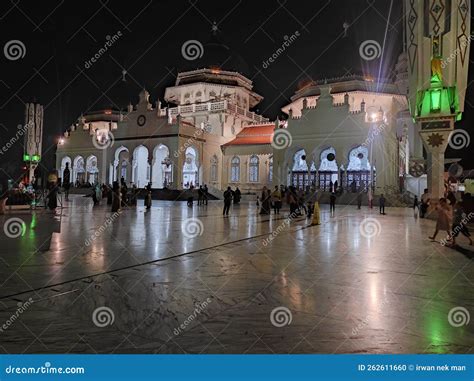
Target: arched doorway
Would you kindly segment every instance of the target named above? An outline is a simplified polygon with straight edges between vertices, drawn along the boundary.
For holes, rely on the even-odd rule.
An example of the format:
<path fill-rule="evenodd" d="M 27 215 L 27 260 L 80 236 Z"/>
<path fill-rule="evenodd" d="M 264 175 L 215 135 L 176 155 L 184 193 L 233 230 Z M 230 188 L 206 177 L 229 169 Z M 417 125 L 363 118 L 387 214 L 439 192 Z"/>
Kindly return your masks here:
<path fill-rule="evenodd" d="M 338 171 L 338 167 L 336 159 L 336 151 L 332 146 L 323 150 L 320 155 L 320 163 L 318 171 L 318 186 L 320 190 L 327 191 L 335 191 L 334 183 L 339 180 Z"/>
<path fill-rule="evenodd" d="M 73 163 L 73 176 L 74 186 L 79 187 L 83 185 L 86 181 L 85 174 L 85 165 L 84 158 L 81 156 L 76 156 Z"/>
<path fill-rule="evenodd" d="M 133 156 L 133 163 L 132 182 L 139 188 L 143 188 L 147 185 L 150 180 L 150 166 L 148 162 L 148 155 L 149 157 L 148 149 L 142 145 L 137 147 L 134 151 Z"/>
<path fill-rule="evenodd" d="M 164 188 L 165 186 L 169 186 L 172 182 L 172 163 L 169 156 L 169 151 L 168 147 L 162 144 L 157 145 L 153 152 L 152 175 L 152 180 L 151 180 L 153 188 Z"/>
<path fill-rule="evenodd" d="M 127 174 L 127 170 L 130 163 L 130 157 L 129 150 L 124 146 L 120 146 L 122 147 L 117 148 L 114 155 L 113 172 L 113 181 L 119 181 L 123 177 L 125 181 L 129 180 Z"/>
<path fill-rule="evenodd" d="M 192 185 L 195 186 L 199 184 L 197 158 L 197 153 L 196 149 L 192 147 L 188 147 L 185 152 L 185 162 L 183 166 L 183 188 L 188 188 Z"/>
<path fill-rule="evenodd" d="M 311 164 L 309 174 L 308 171 L 308 166 L 306 160 L 306 153 L 304 149 L 301 149 L 294 154 L 293 160 L 293 164 L 291 174 L 291 185 L 295 186 L 298 189 L 303 189 L 314 184 L 316 176 L 316 169 L 313 161 Z"/>
<path fill-rule="evenodd" d="M 99 170 L 97 164 L 97 157 L 93 155 L 91 155 L 87 158 L 86 163 L 86 180 L 90 185 L 97 184 L 99 181 Z"/>
<path fill-rule="evenodd" d="M 69 169 L 69 182 L 72 182 L 73 177 L 72 168 L 72 161 L 70 157 L 68 156 L 64 156 L 61 161 L 60 174 L 62 181 L 64 181 L 64 172 L 67 163 L 67 165 Z"/>
<path fill-rule="evenodd" d="M 349 191 L 356 192 L 362 190 L 366 190 L 370 184 L 375 185 L 376 176 L 375 175 L 375 169 L 371 172 L 371 164 L 369 161 L 368 148 L 362 145 L 354 148 L 349 152 L 349 160 L 344 181 L 344 185 Z M 372 173 L 374 177 L 372 182 Z"/>

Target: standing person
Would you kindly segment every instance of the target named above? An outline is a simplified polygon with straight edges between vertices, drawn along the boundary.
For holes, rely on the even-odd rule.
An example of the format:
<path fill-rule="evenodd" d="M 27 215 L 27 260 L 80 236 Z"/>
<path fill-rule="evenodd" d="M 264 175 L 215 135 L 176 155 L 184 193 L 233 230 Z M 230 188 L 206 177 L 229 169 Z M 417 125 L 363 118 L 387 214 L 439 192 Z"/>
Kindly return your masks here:
<path fill-rule="evenodd" d="M 93 185 L 91 188 L 92 191 L 91 196 L 93 201 L 93 205 L 95 206 L 97 205 L 99 201 L 98 200 L 96 189 L 95 185 L 94 187 Z"/>
<path fill-rule="evenodd" d="M 144 204 L 147 210 L 148 210 L 151 208 L 152 204 L 152 197 L 151 186 L 151 182 L 149 182 L 146 187 L 146 194 L 144 202 Z"/>
<path fill-rule="evenodd" d="M 371 184 L 368 188 L 368 205 L 371 210 L 373 206 L 373 195 L 372 186 Z"/>
<path fill-rule="evenodd" d="M 418 198 L 415 194 L 414 199 L 413 206 L 414 216 L 416 218 L 417 218 L 419 210 L 419 203 Z"/>
<path fill-rule="evenodd" d="M 420 218 L 424 218 L 427 212 L 429 204 L 430 204 L 430 194 L 428 193 L 428 189 L 424 189 L 424 192 L 421 197 L 420 214 Z"/>
<path fill-rule="evenodd" d="M 198 191 L 198 206 L 202 205 L 203 203 L 203 198 L 204 194 L 202 185 L 200 185 Z"/>
<path fill-rule="evenodd" d="M 385 204 L 386 200 L 383 193 L 382 193 L 379 199 L 379 213 L 383 215 L 385 215 Z"/>
<path fill-rule="evenodd" d="M 466 225 L 467 221 L 467 217 L 465 221 L 465 211 L 463 207 L 463 203 L 459 201 L 454 204 L 452 231 L 452 246 L 456 246 L 456 237 L 461 233 L 466 237 L 467 237 L 469 241 L 469 245 L 473 245 L 473 242 L 470 236 L 470 233 Z"/>
<path fill-rule="evenodd" d="M 194 187 L 191 182 L 191 184 L 187 192 L 187 206 L 189 207 L 193 207 L 194 195 Z"/>
<path fill-rule="evenodd" d="M 203 189 L 204 197 L 204 201 L 205 205 L 208 205 L 209 192 L 207 184 L 205 184 Z"/>
<path fill-rule="evenodd" d="M 233 194 L 230 186 L 228 186 L 226 191 L 224 193 L 224 203 L 223 216 L 228 216 L 231 203 L 232 203 L 232 200 Z"/>
<path fill-rule="evenodd" d="M 121 181 L 121 191 L 121 207 L 126 206 L 127 202 L 127 197 L 128 189 L 124 178 L 122 176 Z"/>
<path fill-rule="evenodd" d="M 453 191 L 450 190 L 447 195 L 447 197 L 446 197 L 449 202 L 450 206 L 453 207 L 456 203 L 457 202 L 456 197 Z"/>
<path fill-rule="evenodd" d="M 236 189 L 234 193 L 234 204 L 239 204 L 241 199 L 241 192 L 239 188 L 237 186 Z"/>
<path fill-rule="evenodd" d="M 336 196 L 336 195 L 333 191 L 330 196 L 330 211 L 331 215 L 333 215 L 335 214 Z"/>
<path fill-rule="evenodd" d="M 265 185 L 262 190 L 261 198 L 262 202 L 260 213 L 261 215 L 265 215 L 270 214 L 271 205 L 270 204 L 270 198 L 269 200 L 267 189 Z"/>
<path fill-rule="evenodd" d="M 62 182 L 65 195 L 65 201 L 69 201 L 69 197 L 70 181 L 70 173 L 69 164 L 70 163 L 66 162 L 66 166 L 63 172 L 63 180 Z"/>
<path fill-rule="evenodd" d="M 359 211 L 361 209 L 362 201 L 362 191 L 359 191 L 357 197 L 357 205 Z"/>
<path fill-rule="evenodd" d="M 113 199 L 113 192 L 111 187 L 109 186 L 111 185 L 107 185 L 106 190 L 107 188 L 107 205 L 112 205 Z"/>
<path fill-rule="evenodd" d="M 271 196 L 272 198 L 274 213 L 278 215 L 281 208 L 281 202 L 282 196 L 278 186 L 275 186 L 275 188 Z"/>
<path fill-rule="evenodd" d="M 114 212 L 118 212 L 120 208 L 121 204 L 121 190 L 118 182 L 114 180 L 112 188 L 112 207 L 111 211 Z"/>
<path fill-rule="evenodd" d="M 449 206 L 445 198 L 439 198 L 439 205 L 435 206 L 438 213 L 436 225 L 435 230 L 433 236 L 429 237 L 432 241 L 434 241 L 439 231 L 439 230 L 446 231 L 448 238 L 450 235 L 450 217 L 451 211 Z"/>
<path fill-rule="evenodd" d="M 297 199 L 295 190 L 294 186 L 290 186 L 288 189 L 287 194 L 287 203 L 289 204 L 290 208 L 290 215 L 292 218 L 296 217 L 297 211 Z"/>
<path fill-rule="evenodd" d="M 298 200 L 297 198 L 298 204 L 298 209 L 299 209 L 301 214 L 303 214 L 302 210 L 304 210 L 304 212 L 307 216 L 307 209 L 305 203 L 305 194 L 303 190 L 302 189 L 298 191 Z"/>

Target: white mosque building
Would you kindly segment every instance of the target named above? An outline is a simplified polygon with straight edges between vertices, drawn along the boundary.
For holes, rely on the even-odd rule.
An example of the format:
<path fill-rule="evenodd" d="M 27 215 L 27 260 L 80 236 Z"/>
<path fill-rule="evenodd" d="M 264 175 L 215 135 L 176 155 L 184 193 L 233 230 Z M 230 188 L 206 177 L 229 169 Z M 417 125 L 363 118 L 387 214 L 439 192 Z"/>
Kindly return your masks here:
<path fill-rule="evenodd" d="M 129 105 L 126 112 L 106 110 L 84 114 L 64 135 L 57 149 L 57 166 L 61 178 L 67 162 L 71 170 L 71 183 L 78 185 L 85 183 L 110 183 L 122 179 L 141 188 L 151 182 L 153 188 L 183 189 L 188 187 L 205 184 L 217 190 L 238 186 L 244 192 L 253 193 L 265 186 L 294 185 L 300 188 L 313 185 L 327 191 L 336 182 L 346 190 L 360 189 L 372 184 L 378 192 L 395 192 L 404 188 L 418 195 L 425 186 L 426 180 L 423 169 L 423 153 L 422 142 L 408 112 L 407 93 L 407 55 L 402 53 L 395 68 L 396 78 L 377 80 L 367 77 L 350 76 L 313 82 L 297 91 L 282 111 L 288 115 L 288 120 L 272 122 L 251 110 L 264 98 L 253 91 L 252 81 L 237 71 L 229 71 L 214 67 L 180 72 L 174 85 L 166 89 L 164 99 L 173 107 L 162 107 L 160 102 L 151 105 L 148 91 L 143 90 L 136 105 Z"/>

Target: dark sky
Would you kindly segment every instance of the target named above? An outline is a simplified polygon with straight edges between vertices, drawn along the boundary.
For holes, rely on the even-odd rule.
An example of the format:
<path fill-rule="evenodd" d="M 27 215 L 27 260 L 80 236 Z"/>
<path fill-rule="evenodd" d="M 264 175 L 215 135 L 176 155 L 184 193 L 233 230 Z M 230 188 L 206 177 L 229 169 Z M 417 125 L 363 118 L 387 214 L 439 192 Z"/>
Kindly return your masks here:
<path fill-rule="evenodd" d="M 300 84 L 311 79 L 365 73 L 377 75 L 379 60 L 363 61 L 359 54 L 359 44 L 368 39 L 377 40 L 382 46 L 390 0 L 261 1 L 158 1 L 146 0 L 124 1 L 17 1 L 4 0 L 0 4 L 1 48 L 10 40 L 20 40 L 26 48 L 25 57 L 13 61 L 6 59 L 4 53 L 0 57 L 0 140 L 1 146 L 13 136 L 17 125 L 23 123 L 25 102 L 35 99 L 45 106 L 44 165 L 50 168 L 53 164 L 55 139 L 83 112 L 108 107 L 125 108 L 129 101 L 136 104 L 138 92 L 144 87 L 151 93 L 152 102 L 163 97 L 165 87 L 173 84 L 179 69 L 201 67 L 209 57 L 204 49 L 202 60 L 186 61 L 181 54 L 181 47 L 186 40 L 197 40 L 205 44 L 211 37 L 212 21 L 218 24 L 217 37 L 246 62 L 246 75 L 254 81 L 254 90 L 264 96 L 264 101 L 257 107 L 260 112 L 273 120 Z M 395 0 L 392 11 L 383 60 L 383 74 L 389 75 L 402 46 L 401 1 Z M 0 168 L 12 175 L 18 169 L 22 148 L 18 143 L 0 158 Z M 296 30 L 301 34 L 280 57 L 265 70 L 261 64 L 280 47 L 285 37 L 292 35 Z M 107 37 L 119 32 L 123 35 L 87 70 L 84 65 L 105 43 Z M 343 22 L 351 25 L 343 38 Z M 122 81 L 122 68 L 127 70 L 126 82 Z M 466 114 L 472 113 L 472 106 L 466 104 Z M 471 92 L 468 99 L 474 106 L 474 96 Z M 447 155 L 459 157 L 459 151 Z M 473 118 L 468 115 L 466 124 Z"/>

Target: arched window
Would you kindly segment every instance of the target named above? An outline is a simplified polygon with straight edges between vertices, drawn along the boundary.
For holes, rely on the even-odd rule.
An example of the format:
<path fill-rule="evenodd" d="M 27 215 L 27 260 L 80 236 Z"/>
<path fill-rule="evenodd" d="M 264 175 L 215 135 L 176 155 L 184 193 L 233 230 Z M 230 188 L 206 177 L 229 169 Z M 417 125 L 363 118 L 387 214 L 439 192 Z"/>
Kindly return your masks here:
<path fill-rule="evenodd" d="M 259 159 L 256 155 L 252 155 L 250 159 L 249 166 L 249 181 L 252 182 L 258 182 L 259 176 Z"/>
<path fill-rule="evenodd" d="M 240 180 L 240 159 L 237 157 L 233 157 L 231 161 L 231 182 L 239 182 Z"/>
<path fill-rule="evenodd" d="M 214 155 L 211 159 L 211 165 L 210 176 L 211 182 L 217 182 L 218 180 L 218 160 L 216 155 Z"/>

